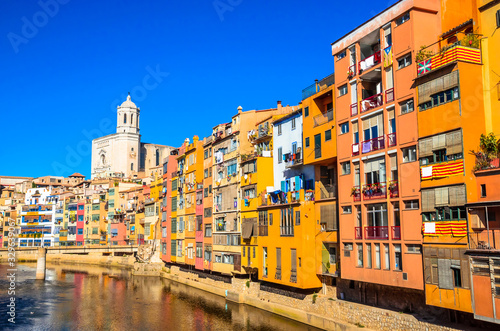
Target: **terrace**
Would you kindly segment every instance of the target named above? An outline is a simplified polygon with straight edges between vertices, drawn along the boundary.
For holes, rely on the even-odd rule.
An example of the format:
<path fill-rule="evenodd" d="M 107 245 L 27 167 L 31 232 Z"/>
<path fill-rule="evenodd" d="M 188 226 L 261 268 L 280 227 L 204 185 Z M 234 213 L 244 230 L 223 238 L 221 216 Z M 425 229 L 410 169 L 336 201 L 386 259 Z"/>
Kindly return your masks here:
<path fill-rule="evenodd" d="M 330 86 L 334 84 L 334 75 L 333 73 L 328 76 L 320 80 L 315 80 L 315 83 L 302 90 L 302 100 L 306 99 L 312 96 L 317 93 L 326 89 Z"/>

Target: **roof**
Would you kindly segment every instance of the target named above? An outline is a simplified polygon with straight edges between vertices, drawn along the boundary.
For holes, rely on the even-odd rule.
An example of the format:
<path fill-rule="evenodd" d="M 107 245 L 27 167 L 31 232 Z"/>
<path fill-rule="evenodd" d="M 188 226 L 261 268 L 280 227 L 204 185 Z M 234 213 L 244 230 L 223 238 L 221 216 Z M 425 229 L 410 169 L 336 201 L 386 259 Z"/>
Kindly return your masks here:
<path fill-rule="evenodd" d="M 69 176 L 70 177 L 80 177 L 85 178 L 85 176 L 79 173 L 75 173 Z"/>
<path fill-rule="evenodd" d="M 125 101 L 121 104 L 120 108 L 135 108 L 136 110 L 137 106 L 131 101 L 130 93 L 127 97 L 126 101 Z"/>
<path fill-rule="evenodd" d="M 467 20 L 469 21 L 464 22 L 457 26 L 443 33 L 440 37 L 441 38 L 443 38 L 453 34 L 458 31 L 469 25 L 472 25 L 473 21 L 472 19 Z"/>
<path fill-rule="evenodd" d="M 288 114 L 273 121 L 273 125 L 274 124 L 284 121 L 300 114 L 301 116 L 302 112 L 302 108 L 300 108 Z"/>

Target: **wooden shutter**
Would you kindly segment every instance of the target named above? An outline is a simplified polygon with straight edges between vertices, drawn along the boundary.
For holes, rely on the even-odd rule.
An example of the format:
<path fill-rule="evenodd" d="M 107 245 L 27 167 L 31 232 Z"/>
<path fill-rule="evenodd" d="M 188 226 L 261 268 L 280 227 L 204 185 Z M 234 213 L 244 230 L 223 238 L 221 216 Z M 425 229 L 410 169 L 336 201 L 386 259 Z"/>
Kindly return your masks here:
<path fill-rule="evenodd" d="M 281 248 L 276 248 L 276 258 L 277 268 L 280 269 L 281 269 Z"/>
<path fill-rule="evenodd" d="M 438 259 L 436 258 L 431 258 L 431 283 L 434 284 L 438 285 L 439 284 L 438 269 Z"/>
<path fill-rule="evenodd" d="M 434 212 L 435 210 L 435 193 L 434 189 L 428 189 L 426 190 L 422 190 L 422 212 Z"/>
<path fill-rule="evenodd" d="M 362 120 L 362 130 L 365 130 L 370 128 L 370 119 L 368 118 L 366 118 Z M 361 138 L 360 140 L 362 140 Z"/>
<path fill-rule="evenodd" d="M 439 288 L 442 289 L 452 289 L 454 288 L 453 283 L 453 274 L 451 268 L 451 260 L 447 259 L 438 259 L 438 270 Z"/>
<path fill-rule="evenodd" d="M 330 204 L 326 205 L 322 205 L 320 208 L 320 223 L 326 224 L 326 229 L 327 231 L 331 231 L 336 230 L 336 204 Z"/>
<path fill-rule="evenodd" d="M 374 120 L 376 117 L 376 124 L 378 127 L 378 136 L 380 137 L 384 135 L 384 128 L 383 113 L 381 113 L 374 117 Z M 374 138 L 376 137 L 371 137 Z"/>
<path fill-rule="evenodd" d="M 440 134 L 432 137 L 433 141 L 432 151 L 438 150 L 440 150 L 446 148 L 446 134 Z"/>
<path fill-rule="evenodd" d="M 419 140 L 419 157 L 425 157 L 433 155 L 432 148 L 433 150 L 433 143 L 432 136 L 431 138 L 427 138 Z"/>
<path fill-rule="evenodd" d="M 455 71 L 453 72 L 443 76 L 442 77 L 443 82 L 442 83 L 442 89 L 441 91 L 437 91 L 439 92 L 453 88 L 458 86 L 459 81 L 458 80 L 458 71 Z"/>
<path fill-rule="evenodd" d="M 435 203 L 436 207 L 444 206 L 448 206 L 449 202 L 448 187 L 443 187 L 445 188 L 436 188 L 435 191 Z"/>
<path fill-rule="evenodd" d="M 239 254 L 235 254 L 233 255 L 234 261 L 234 270 L 237 271 L 241 271 L 241 255 Z"/>
<path fill-rule="evenodd" d="M 462 134 L 460 130 L 452 132 L 446 134 L 446 154 L 449 155 L 455 154 L 462 153 Z"/>
<path fill-rule="evenodd" d="M 358 127 L 358 122 L 356 121 L 357 122 L 353 122 L 352 125 L 353 131 L 354 133 L 358 132 L 359 128 Z"/>
<path fill-rule="evenodd" d="M 462 259 L 460 262 L 462 283 L 462 287 L 465 288 L 470 288 L 470 276 L 469 261 L 465 259 Z"/>
<path fill-rule="evenodd" d="M 397 171 L 398 167 L 397 160 L 397 154 L 394 154 L 390 156 L 390 162 L 391 170 L 393 171 Z M 397 180 L 397 178 L 394 179 Z"/>
<path fill-rule="evenodd" d="M 364 162 L 364 171 L 365 175 L 367 173 L 373 172 L 371 171 L 375 170 L 379 168 L 373 168 L 373 170 L 372 169 L 373 162 L 367 161 L 369 162 Z"/>
<path fill-rule="evenodd" d="M 424 258 L 424 272 L 425 282 L 426 284 L 430 284 L 432 283 L 431 266 L 431 259 L 427 257 L 428 258 Z"/>
<path fill-rule="evenodd" d="M 297 265 L 296 260 L 297 260 L 296 253 L 296 249 L 291 249 L 291 270 L 292 272 L 297 270 L 296 263 Z"/>
<path fill-rule="evenodd" d="M 449 206 L 451 207 L 460 206 L 464 206 L 466 202 L 465 190 L 465 186 L 464 185 L 461 185 L 457 186 L 452 186 L 448 188 L 449 190 L 448 194 L 449 196 Z"/>
<path fill-rule="evenodd" d="M 419 104 L 425 103 L 426 102 L 431 101 L 430 92 L 430 82 L 418 86 L 418 100 Z"/>

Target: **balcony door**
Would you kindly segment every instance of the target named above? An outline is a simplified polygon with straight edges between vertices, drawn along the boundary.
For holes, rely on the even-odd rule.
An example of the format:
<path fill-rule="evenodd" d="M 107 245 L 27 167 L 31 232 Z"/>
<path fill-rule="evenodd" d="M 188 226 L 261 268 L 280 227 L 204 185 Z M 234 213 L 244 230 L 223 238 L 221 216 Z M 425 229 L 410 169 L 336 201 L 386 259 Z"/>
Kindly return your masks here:
<path fill-rule="evenodd" d="M 320 158 L 321 156 L 321 134 L 318 134 L 314 136 L 315 150 L 315 158 Z"/>
<path fill-rule="evenodd" d="M 387 209 L 387 204 L 383 203 L 385 204 L 378 204 L 368 205 L 367 208 L 367 226 L 373 227 L 388 226 Z"/>
<path fill-rule="evenodd" d="M 385 158 L 380 158 L 367 162 L 365 162 L 364 166 L 365 180 L 365 184 L 369 185 L 377 183 L 385 183 L 386 179 Z"/>

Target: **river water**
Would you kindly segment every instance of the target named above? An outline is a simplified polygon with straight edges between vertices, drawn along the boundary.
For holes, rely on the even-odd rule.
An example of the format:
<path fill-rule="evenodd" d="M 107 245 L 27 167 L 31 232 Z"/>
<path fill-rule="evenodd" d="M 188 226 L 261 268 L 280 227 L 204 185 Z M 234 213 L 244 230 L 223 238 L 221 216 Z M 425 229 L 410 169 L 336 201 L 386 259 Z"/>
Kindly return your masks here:
<path fill-rule="evenodd" d="M 35 264 L 19 263 L 17 266 L 15 292 L 15 325 L 9 322 L 7 313 L 11 295 L 8 294 L 9 282 L 6 277 L 8 266 L 0 263 L 0 330 L 165 330 L 291 330 L 319 330 L 314 328 L 253 307 L 226 302 L 224 298 L 168 280 L 155 277 L 132 276 L 129 270 L 83 265 L 63 265 L 47 264 L 47 276 L 45 281 L 35 281 Z"/>

